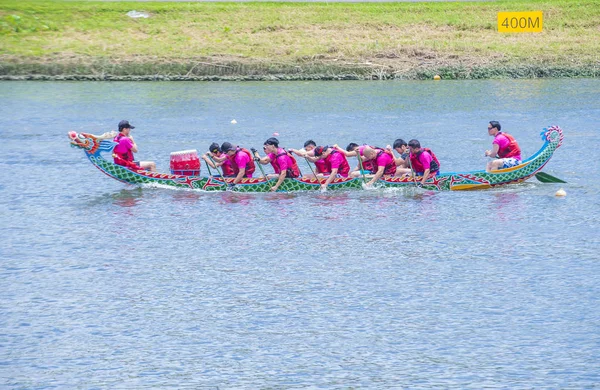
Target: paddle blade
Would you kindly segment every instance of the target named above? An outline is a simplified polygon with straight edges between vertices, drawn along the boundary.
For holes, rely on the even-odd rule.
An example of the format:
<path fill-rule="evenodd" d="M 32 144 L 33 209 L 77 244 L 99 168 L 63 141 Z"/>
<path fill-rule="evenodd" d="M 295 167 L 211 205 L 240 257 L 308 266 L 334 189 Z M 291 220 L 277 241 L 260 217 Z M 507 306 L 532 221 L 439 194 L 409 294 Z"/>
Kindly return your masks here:
<path fill-rule="evenodd" d="M 545 183 L 566 183 L 566 181 L 564 181 L 558 178 L 544 172 L 539 172 L 535 174 L 535 176 L 540 182 Z"/>

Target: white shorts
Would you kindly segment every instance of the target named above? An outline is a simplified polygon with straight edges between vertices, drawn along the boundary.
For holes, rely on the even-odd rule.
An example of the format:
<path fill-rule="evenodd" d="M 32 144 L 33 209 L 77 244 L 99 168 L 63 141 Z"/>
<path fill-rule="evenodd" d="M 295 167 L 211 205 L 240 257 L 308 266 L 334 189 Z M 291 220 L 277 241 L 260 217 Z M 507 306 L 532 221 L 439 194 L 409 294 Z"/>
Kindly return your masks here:
<path fill-rule="evenodd" d="M 521 164 L 521 161 L 515 158 L 502 158 L 503 164 L 502 168 L 508 168 L 513 167 L 517 165 Z"/>

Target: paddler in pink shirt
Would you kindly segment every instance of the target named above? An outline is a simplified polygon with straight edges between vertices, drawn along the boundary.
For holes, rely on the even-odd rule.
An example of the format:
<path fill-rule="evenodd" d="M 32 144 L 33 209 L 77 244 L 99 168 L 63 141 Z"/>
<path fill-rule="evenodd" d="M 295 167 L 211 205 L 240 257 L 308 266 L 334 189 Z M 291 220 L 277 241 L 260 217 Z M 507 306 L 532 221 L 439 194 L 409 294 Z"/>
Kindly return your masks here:
<path fill-rule="evenodd" d="M 273 167 L 275 174 L 270 174 L 266 176 L 269 178 L 278 178 L 277 183 L 271 187 L 270 191 L 277 191 L 283 182 L 285 178 L 296 178 L 300 176 L 300 172 L 297 163 L 291 154 L 284 149 L 279 147 L 279 139 L 272 137 L 265 141 L 264 145 L 264 149 L 267 154 L 264 158 L 259 158 L 258 162 L 264 165 L 270 163 Z"/>
<path fill-rule="evenodd" d="M 372 161 L 365 160 L 364 155 L 364 150 L 369 145 L 363 144 L 364 145 L 359 145 L 355 143 L 349 143 L 345 150 L 341 148 L 337 145 L 334 145 L 333 148 L 343 153 L 347 157 L 356 157 L 360 160 L 356 168 L 350 172 L 349 176 L 354 178 L 358 177 L 362 174 L 367 174 L 371 172 L 372 166 Z"/>
<path fill-rule="evenodd" d="M 225 156 L 227 157 L 231 164 L 231 168 L 236 176 L 230 186 L 233 186 L 237 184 L 245 177 L 251 178 L 255 170 L 255 165 L 250 151 L 244 148 L 238 146 L 234 147 L 230 142 L 224 142 L 220 149 Z"/>
<path fill-rule="evenodd" d="M 440 165 L 439 161 L 431 149 L 425 148 L 421 148 L 420 142 L 415 139 L 409 141 L 408 145 L 410 150 L 409 160 L 411 168 L 416 176 L 421 176 L 421 180 L 419 184 L 422 186 L 426 184 L 426 180 L 430 177 L 436 176 L 439 173 Z"/>
<path fill-rule="evenodd" d="M 231 163 L 227 156 L 222 153 L 219 145 L 214 141 L 209 148 L 209 152 L 202 155 L 202 159 L 205 161 L 208 166 L 217 169 L 221 166 L 223 177 L 234 177 L 236 176 L 231 166 Z"/>
<path fill-rule="evenodd" d="M 325 191 L 330 183 L 337 177 L 347 177 L 350 171 L 350 167 L 344 154 L 336 150 L 329 146 L 317 146 L 314 150 L 315 159 L 321 157 L 325 162 L 325 163 L 330 169 L 330 175 L 328 175 L 327 180 L 321 185 L 321 189 Z"/>
<path fill-rule="evenodd" d="M 317 146 L 315 141 L 311 140 L 307 140 L 304 144 L 304 148 L 300 150 L 293 149 L 289 149 L 289 151 L 299 156 L 304 158 L 308 161 L 314 163 L 317 177 L 324 177 L 331 173 L 330 169 L 323 158 L 318 159 L 314 158 L 314 150 Z M 308 175 L 305 175 L 305 177 L 314 177 L 313 173 Z"/>
<path fill-rule="evenodd" d="M 384 175 L 395 175 L 396 170 L 396 166 L 394 158 L 391 152 L 378 148 L 373 148 L 369 146 L 364 148 L 363 153 L 366 161 L 372 161 L 373 166 L 370 173 L 375 174 L 370 181 L 365 185 L 371 186 Z"/>

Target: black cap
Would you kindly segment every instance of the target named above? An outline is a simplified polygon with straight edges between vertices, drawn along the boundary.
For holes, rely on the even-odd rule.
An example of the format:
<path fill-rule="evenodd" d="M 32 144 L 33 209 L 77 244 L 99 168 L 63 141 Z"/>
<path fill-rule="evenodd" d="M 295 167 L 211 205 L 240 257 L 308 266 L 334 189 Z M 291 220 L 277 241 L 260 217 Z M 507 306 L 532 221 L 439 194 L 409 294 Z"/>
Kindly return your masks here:
<path fill-rule="evenodd" d="M 220 149 L 219 145 L 215 142 L 214 142 L 210 145 L 209 150 L 212 153 L 216 153 L 220 151 Z"/>
<path fill-rule="evenodd" d="M 120 131 L 125 128 L 127 128 L 134 129 L 135 127 L 130 124 L 128 120 L 122 120 L 121 122 L 120 120 L 118 127 L 119 131 Z"/>
<path fill-rule="evenodd" d="M 221 146 L 221 151 L 222 153 L 226 153 L 229 151 L 235 150 L 235 149 L 232 144 L 228 142 L 224 142 Z"/>

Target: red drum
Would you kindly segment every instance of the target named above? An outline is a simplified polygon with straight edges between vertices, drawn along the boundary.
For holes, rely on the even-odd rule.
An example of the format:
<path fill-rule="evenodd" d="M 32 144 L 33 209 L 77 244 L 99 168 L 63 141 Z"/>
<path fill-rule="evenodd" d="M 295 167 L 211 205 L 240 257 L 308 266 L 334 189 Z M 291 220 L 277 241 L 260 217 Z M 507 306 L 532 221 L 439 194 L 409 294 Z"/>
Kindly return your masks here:
<path fill-rule="evenodd" d="M 198 155 L 197 150 L 187 150 L 183 151 L 173 152 L 170 155 L 170 167 L 171 173 L 177 175 L 194 176 L 198 176 L 200 173 L 200 161 Z"/>

